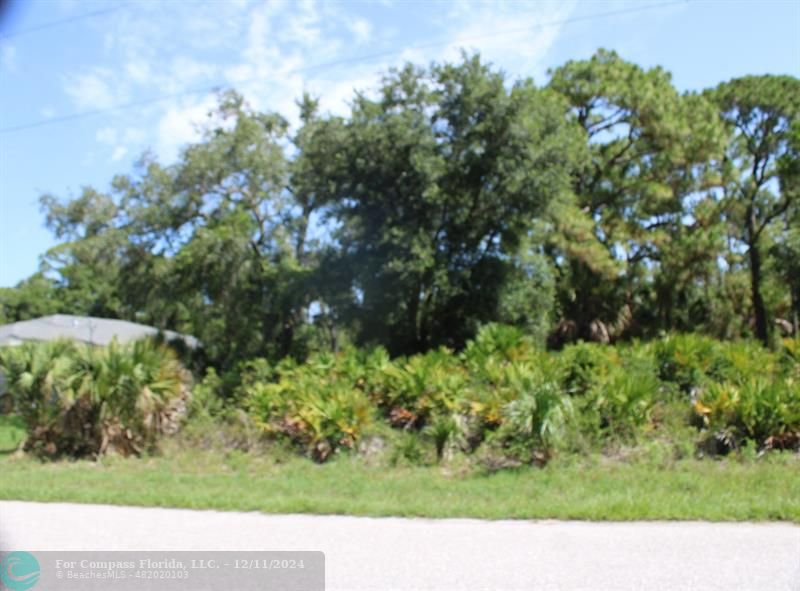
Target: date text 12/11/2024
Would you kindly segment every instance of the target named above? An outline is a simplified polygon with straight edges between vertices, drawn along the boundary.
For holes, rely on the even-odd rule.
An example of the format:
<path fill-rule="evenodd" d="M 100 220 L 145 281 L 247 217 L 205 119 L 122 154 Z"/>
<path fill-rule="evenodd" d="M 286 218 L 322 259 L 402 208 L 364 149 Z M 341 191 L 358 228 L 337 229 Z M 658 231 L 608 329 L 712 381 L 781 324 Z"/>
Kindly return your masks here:
<path fill-rule="evenodd" d="M 26 586 L 11 591 L 53 590 L 57 591 L 113 589 L 117 591 L 156 589 L 163 591 L 194 591 L 219 588 L 220 584 L 243 591 L 279 588 L 285 591 L 325 591 L 325 555 L 320 551 L 253 551 L 241 552 L 227 551 L 133 552 L 129 551 L 69 552 L 16 552 L 0 554 L 0 563 L 9 562 L 11 570 L 24 566 L 38 569 L 37 576 L 25 576 Z"/>

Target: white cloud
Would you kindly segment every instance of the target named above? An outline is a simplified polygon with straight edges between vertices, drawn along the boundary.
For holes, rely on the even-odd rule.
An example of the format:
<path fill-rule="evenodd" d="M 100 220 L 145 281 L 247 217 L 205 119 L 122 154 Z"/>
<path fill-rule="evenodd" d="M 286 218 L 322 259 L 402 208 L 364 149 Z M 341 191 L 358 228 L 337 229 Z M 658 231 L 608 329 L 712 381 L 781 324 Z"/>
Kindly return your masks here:
<path fill-rule="evenodd" d="M 541 75 L 543 59 L 558 37 L 562 26 L 560 22 L 567 18 L 575 7 L 575 1 L 555 2 L 551 1 L 524 3 L 506 2 L 454 4 L 448 17 L 450 42 L 438 52 L 436 59 L 450 61 L 459 59 L 461 50 L 478 51 L 485 60 L 492 62 L 514 76 Z"/>
<path fill-rule="evenodd" d="M 97 69 L 91 73 L 80 74 L 69 79 L 66 84 L 65 90 L 79 109 L 106 109 L 114 106 L 119 103 L 117 93 L 121 88 L 112 84 L 113 75 L 110 71 L 103 69 Z"/>
<path fill-rule="evenodd" d="M 315 47 L 320 43 L 322 30 L 321 24 L 321 17 L 315 2 L 309 1 L 298 2 L 293 5 L 293 10 L 285 17 L 285 26 L 278 31 L 278 35 L 281 40 L 288 43 L 296 43 L 306 47 Z"/>
<path fill-rule="evenodd" d="M 137 59 L 129 62 L 125 66 L 125 71 L 129 79 L 134 82 L 142 84 L 148 82 L 150 78 L 150 67 L 148 63 L 141 59 Z"/>
<path fill-rule="evenodd" d="M 366 43 L 370 39 L 372 31 L 372 25 L 366 19 L 358 18 L 349 22 L 348 26 L 355 38 L 356 43 L 361 44 Z"/>
<path fill-rule="evenodd" d="M 110 160 L 113 162 L 119 161 L 127 155 L 128 151 L 127 147 L 121 146 L 117 146 L 113 151 L 111 155 Z"/>
<path fill-rule="evenodd" d="M 140 144 L 145 141 L 146 135 L 143 130 L 138 128 L 129 127 L 124 130 L 122 137 L 122 142 L 128 144 Z"/>
<path fill-rule="evenodd" d="M 113 127 L 104 127 L 97 130 L 95 134 L 95 140 L 100 144 L 110 147 L 110 152 L 109 161 L 114 162 L 121 160 L 131 152 L 139 151 L 143 148 L 142 144 L 146 137 L 146 135 L 142 130 L 131 127 L 120 129 Z"/>
<path fill-rule="evenodd" d="M 277 111 L 297 124 L 296 101 L 306 90 L 321 98 L 323 110 L 344 115 L 356 89 L 369 91 L 376 88 L 381 76 L 391 67 L 409 61 L 423 65 L 433 61 L 458 60 L 461 47 L 480 51 L 486 60 L 507 71 L 511 77 L 538 74 L 542 60 L 559 35 L 560 26 L 535 26 L 568 17 L 575 2 L 452 2 L 433 5 L 421 31 L 402 31 L 395 19 L 369 20 L 358 3 L 291 2 L 279 0 L 257 3 L 235 2 L 195 3 L 137 4 L 136 9 L 121 11 L 98 31 L 107 42 L 98 61 L 106 67 L 86 67 L 65 78 L 64 88 L 78 110 L 102 109 L 128 102 L 226 84 L 236 88 L 256 110 Z M 133 110 L 114 112 L 105 127 L 97 132 L 96 140 L 108 148 L 114 160 L 151 145 L 166 162 L 177 156 L 180 147 L 199 138 L 197 128 L 217 101 L 211 94 L 199 92 L 176 100 L 152 103 Z M 398 49 L 382 58 L 333 65 L 337 60 Z M 408 5 L 399 4 L 392 11 Z"/>
<path fill-rule="evenodd" d="M 15 72 L 17 68 L 17 53 L 15 45 L 5 44 L 0 49 L 0 61 L 3 69 L 9 72 Z"/>
<path fill-rule="evenodd" d="M 98 129 L 95 135 L 95 139 L 100 143 L 111 145 L 117 144 L 118 138 L 118 133 L 116 129 L 112 127 L 106 127 L 104 128 Z"/>
<path fill-rule="evenodd" d="M 178 156 L 180 149 L 200 138 L 202 123 L 208 120 L 208 113 L 213 110 L 216 102 L 214 97 L 209 96 L 199 101 L 187 101 L 179 105 L 172 104 L 158 120 L 156 146 L 158 154 L 167 161 L 172 161 Z"/>
<path fill-rule="evenodd" d="M 216 67 L 212 64 L 205 63 L 185 56 L 178 56 L 171 62 L 171 72 L 173 80 L 179 85 L 193 83 L 200 80 L 213 78 L 216 72 Z"/>

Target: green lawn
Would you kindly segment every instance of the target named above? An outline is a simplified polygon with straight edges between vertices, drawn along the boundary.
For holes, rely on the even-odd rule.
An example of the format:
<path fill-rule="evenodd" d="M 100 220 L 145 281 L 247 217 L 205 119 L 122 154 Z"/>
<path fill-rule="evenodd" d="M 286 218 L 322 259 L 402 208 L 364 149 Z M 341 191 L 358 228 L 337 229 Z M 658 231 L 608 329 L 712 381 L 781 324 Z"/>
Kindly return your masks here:
<path fill-rule="evenodd" d="M 665 465 L 602 459 L 553 462 L 544 469 L 527 468 L 484 476 L 453 467 L 368 467 L 359 459 L 343 457 L 322 466 L 300 458 L 260 456 L 183 451 L 168 457 L 138 459 L 44 463 L 30 458 L 0 457 L 0 499 L 59 501 L 288 513 L 349 514 L 353 515 L 500 518 L 546 518 L 608 520 L 661 519 L 744 520 L 788 520 L 800 523 L 800 464 L 797 454 L 773 454 L 759 460 L 685 460 Z"/>

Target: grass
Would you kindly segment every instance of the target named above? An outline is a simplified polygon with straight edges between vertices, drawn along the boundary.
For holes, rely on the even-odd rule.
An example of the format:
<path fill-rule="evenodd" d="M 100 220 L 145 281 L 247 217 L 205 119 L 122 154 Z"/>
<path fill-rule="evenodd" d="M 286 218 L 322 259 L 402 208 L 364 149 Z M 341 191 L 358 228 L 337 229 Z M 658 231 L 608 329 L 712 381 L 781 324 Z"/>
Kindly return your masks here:
<path fill-rule="evenodd" d="M 24 421 L 19 417 L 11 415 L 6 415 L 0 414 L 0 454 L 8 454 L 16 450 L 25 437 L 26 431 Z"/>
<path fill-rule="evenodd" d="M 653 461 L 625 461 L 600 458 L 556 461 L 541 469 L 527 468 L 486 475 L 468 471 L 465 467 L 402 467 L 368 466 L 359 458 L 343 456 L 321 466 L 300 458 L 275 455 L 248 455 L 240 452 L 182 451 L 169 456 L 134 459 L 109 458 L 96 463 L 87 461 L 43 463 L 28 457 L 0 457 L 0 499 L 91 503 L 286 513 L 340 514 L 373 516 L 464 517 L 495 519 L 547 518 L 589 520 L 786 520 L 800 523 L 800 463 L 797 454 L 774 453 L 760 459 L 682 460 L 665 464 Z"/>

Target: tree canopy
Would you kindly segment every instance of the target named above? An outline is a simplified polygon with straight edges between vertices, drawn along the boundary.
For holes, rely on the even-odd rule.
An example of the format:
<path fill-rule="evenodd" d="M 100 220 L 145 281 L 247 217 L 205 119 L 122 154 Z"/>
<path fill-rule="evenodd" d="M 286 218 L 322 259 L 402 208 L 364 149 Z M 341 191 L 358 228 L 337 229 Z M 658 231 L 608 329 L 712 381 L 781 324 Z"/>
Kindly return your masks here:
<path fill-rule="evenodd" d="M 0 290 L 0 321 L 8 322 L 56 312 L 123 318 L 195 335 L 203 342 L 203 361 L 224 369 L 256 356 L 302 358 L 313 350 L 334 350 L 346 343 L 385 346 L 392 354 L 407 354 L 442 346 L 459 349 L 487 322 L 510 323 L 553 347 L 577 339 L 604 341 L 654 336 L 664 330 L 696 331 L 727 338 L 754 335 L 768 345 L 776 331 L 797 332 L 800 313 L 800 121 L 800 80 L 786 76 L 752 76 L 726 82 L 700 93 L 680 93 L 662 68 L 644 69 L 602 49 L 592 57 L 555 68 L 543 87 L 528 79 L 513 81 L 476 55 L 464 55 L 460 63 L 404 67 L 387 73 L 375 92 L 355 92 L 347 115 L 323 114 L 317 97 L 299 97 L 299 124 L 292 126 L 282 114 L 255 111 L 234 91 L 222 93 L 199 141 L 184 148 L 177 162 L 167 165 L 145 153 L 132 172 L 115 177 L 107 191 L 87 186 L 76 198 L 41 197 L 45 220 L 59 243 L 42 256 L 40 271 L 14 288 Z"/>

